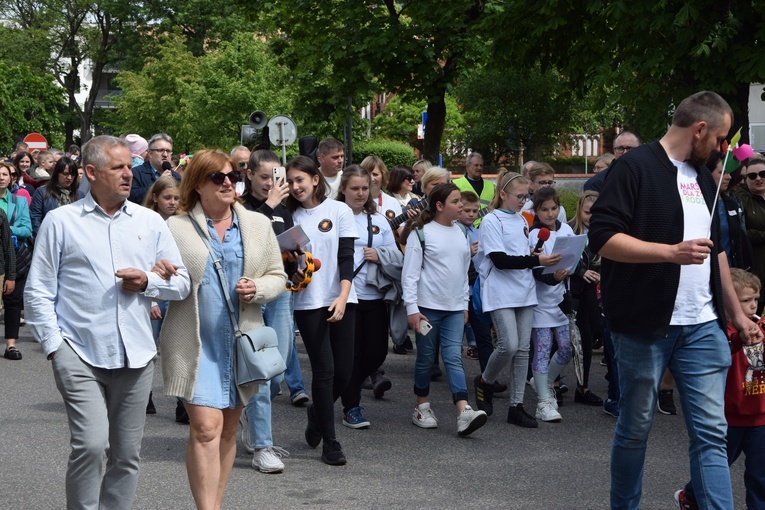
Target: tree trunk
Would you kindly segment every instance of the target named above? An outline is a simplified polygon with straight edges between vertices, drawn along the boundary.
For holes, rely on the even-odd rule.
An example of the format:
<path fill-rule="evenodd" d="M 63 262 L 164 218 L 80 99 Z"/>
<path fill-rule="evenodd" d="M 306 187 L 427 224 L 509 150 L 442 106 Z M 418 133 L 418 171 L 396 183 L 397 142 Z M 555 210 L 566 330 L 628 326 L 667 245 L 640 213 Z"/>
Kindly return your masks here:
<path fill-rule="evenodd" d="M 424 157 L 436 165 L 438 164 L 438 156 L 440 152 L 440 145 L 444 129 L 446 112 L 445 99 L 445 89 L 440 92 L 440 97 L 434 101 L 429 101 L 427 108 L 427 120 L 425 128 L 424 149 Z"/>

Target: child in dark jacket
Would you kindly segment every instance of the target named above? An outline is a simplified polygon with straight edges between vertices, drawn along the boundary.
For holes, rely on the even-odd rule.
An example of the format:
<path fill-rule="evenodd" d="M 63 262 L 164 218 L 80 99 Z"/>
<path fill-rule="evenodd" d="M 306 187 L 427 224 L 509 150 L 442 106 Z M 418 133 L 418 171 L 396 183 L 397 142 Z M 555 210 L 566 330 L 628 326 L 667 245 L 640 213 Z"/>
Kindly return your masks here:
<path fill-rule="evenodd" d="M 763 343 L 751 344 L 749 339 L 742 339 L 734 326 L 728 323 L 728 333 L 732 357 L 731 365 L 727 375 L 725 394 L 725 415 L 728 423 L 727 444 L 728 465 L 732 465 L 742 452 L 746 455 L 744 480 L 746 489 L 746 508 L 751 509 L 765 509 L 765 367 L 763 363 Z M 759 278 L 753 274 L 737 268 L 731 268 L 731 275 L 734 287 L 742 309 L 747 315 L 753 316 L 757 308 L 761 285 Z M 685 488 L 675 493 L 675 499 L 681 509 L 699 509 L 695 499 L 693 487 L 689 481 Z M 764 319 L 760 319 L 759 327 L 765 330 L 762 326 Z"/>

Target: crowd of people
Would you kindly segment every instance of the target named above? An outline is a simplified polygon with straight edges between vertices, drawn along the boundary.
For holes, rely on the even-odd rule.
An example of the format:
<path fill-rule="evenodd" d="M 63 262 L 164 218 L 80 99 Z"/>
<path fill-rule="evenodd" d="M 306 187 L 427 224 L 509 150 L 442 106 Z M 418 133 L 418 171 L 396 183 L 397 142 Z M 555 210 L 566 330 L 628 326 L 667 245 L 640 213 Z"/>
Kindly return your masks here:
<path fill-rule="evenodd" d="M 329 466 L 347 463 L 335 423 L 357 430 L 372 426 L 360 403 L 365 385 L 380 399 L 392 386 L 383 369 L 391 342 L 397 355 L 414 350 L 412 424 L 428 430 L 440 426 L 428 394 L 431 382 L 444 373 L 454 401 L 453 425 L 461 438 L 476 432 L 494 415 L 494 394 L 509 391 L 508 424 L 530 428 L 563 421 L 560 407 L 566 387 L 559 374 L 573 359 L 577 364 L 574 402 L 596 407 L 617 418 L 612 449 L 611 508 L 638 508 L 647 438 L 654 411 L 676 414 L 673 388 L 677 388 L 690 439 L 691 481 L 674 495 L 681 508 L 733 508 L 728 465 L 745 452 L 748 508 L 764 508 L 765 374 L 762 359 L 762 333 L 754 315 L 762 309 L 765 233 L 765 160 L 752 158 L 733 179 L 723 170 L 723 142 L 734 120 L 728 105 L 715 93 L 701 92 L 679 103 L 665 137 L 643 146 L 636 134 L 624 130 L 614 139 L 614 155 L 602 157 L 570 217 L 562 206 L 551 165 L 528 161 L 520 173 L 501 169 L 495 181 L 483 178 L 483 157 L 474 151 L 466 158 L 466 175 L 451 182 L 451 173 L 424 160 L 390 169 L 376 156 L 346 167 L 342 142 L 324 139 L 314 154 L 297 156 L 284 166 L 270 150 L 205 150 L 173 162 L 173 140 L 168 134 L 95 137 L 72 154 L 31 153 L 18 146 L 11 163 L 0 163 L 0 214 L 7 359 L 22 360 L 16 344 L 22 313 L 52 364 L 54 378 L 67 408 L 72 448 L 65 482 L 69 508 L 128 507 L 135 493 L 145 415 L 157 412 L 150 395 L 155 358 L 159 352 L 165 393 L 177 398 L 176 421 L 189 424 L 186 463 L 191 492 L 198 508 L 221 508 L 239 437 L 259 472 L 282 472 L 287 452 L 273 443 L 270 404 L 285 383 L 292 404 L 306 407 L 305 440 Z M 287 370 L 268 382 L 244 384 L 236 379 L 236 335 L 262 326 L 274 328 Z M 588 388 L 593 351 L 603 345 L 610 386 L 605 401 Z M 590 238 L 577 260 L 565 266 L 555 240 L 573 235 Z M 309 357 L 310 393 L 296 354 L 296 329 Z M 463 351 L 480 361 L 480 375 L 468 382 L 463 365 Z M 282 240 L 299 226 L 307 241 L 288 248 Z M 523 409 L 527 385 L 537 394 L 536 410 Z M 334 416 L 338 398 L 344 412 Z"/>

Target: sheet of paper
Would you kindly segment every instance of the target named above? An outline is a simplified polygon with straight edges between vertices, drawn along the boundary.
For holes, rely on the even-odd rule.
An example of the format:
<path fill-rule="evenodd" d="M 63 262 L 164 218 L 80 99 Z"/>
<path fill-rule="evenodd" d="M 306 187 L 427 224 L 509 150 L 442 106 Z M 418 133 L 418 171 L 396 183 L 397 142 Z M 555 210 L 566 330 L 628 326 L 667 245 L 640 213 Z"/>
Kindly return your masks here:
<path fill-rule="evenodd" d="M 291 228 L 276 236 L 281 250 L 284 251 L 294 251 L 298 247 L 302 248 L 309 244 L 310 240 L 300 225 L 296 225 Z"/>
<path fill-rule="evenodd" d="M 552 254 L 561 253 L 562 259 L 557 265 L 549 267 L 545 267 L 542 274 L 550 274 L 561 269 L 568 270 L 573 272 L 581 256 L 587 241 L 587 234 L 568 236 L 557 236 L 553 247 Z"/>

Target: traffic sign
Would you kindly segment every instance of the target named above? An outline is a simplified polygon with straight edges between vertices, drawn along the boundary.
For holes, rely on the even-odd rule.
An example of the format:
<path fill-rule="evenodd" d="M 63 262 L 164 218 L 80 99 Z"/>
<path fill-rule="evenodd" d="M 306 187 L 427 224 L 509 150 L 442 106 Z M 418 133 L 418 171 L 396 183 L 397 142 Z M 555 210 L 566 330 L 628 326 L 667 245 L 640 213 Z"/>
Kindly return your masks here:
<path fill-rule="evenodd" d="M 48 150 L 48 143 L 46 138 L 42 135 L 38 133 L 30 133 L 24 137 L 23 142 L 27 144 L 30 150 L 37 150 L 44 151 Z"/>

